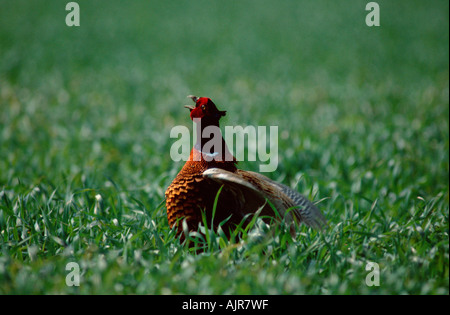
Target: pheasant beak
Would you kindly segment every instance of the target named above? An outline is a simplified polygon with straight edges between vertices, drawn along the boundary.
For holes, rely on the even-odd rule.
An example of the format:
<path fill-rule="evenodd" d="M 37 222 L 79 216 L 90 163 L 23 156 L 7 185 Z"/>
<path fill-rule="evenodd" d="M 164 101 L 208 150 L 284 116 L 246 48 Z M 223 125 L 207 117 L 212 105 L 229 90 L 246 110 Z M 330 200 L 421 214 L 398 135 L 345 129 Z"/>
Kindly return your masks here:
<path fill-rule="evenodd" d="M 193 95 L 189 95 L 186 97 L 190 98 L 196 103 L 198 99 L 198 97 Z M 195 106 L 189 105 L 184 105 L 184 107 L 189 109 L 191 112 L 194 108 L 195 110 Z"/>
<path fill-rule="evenodd" d="M 186 97 L 190 98 L 195 102 L 197 102 L 198 98 L 198 97 L 193 95 L 189 95 Z"/>

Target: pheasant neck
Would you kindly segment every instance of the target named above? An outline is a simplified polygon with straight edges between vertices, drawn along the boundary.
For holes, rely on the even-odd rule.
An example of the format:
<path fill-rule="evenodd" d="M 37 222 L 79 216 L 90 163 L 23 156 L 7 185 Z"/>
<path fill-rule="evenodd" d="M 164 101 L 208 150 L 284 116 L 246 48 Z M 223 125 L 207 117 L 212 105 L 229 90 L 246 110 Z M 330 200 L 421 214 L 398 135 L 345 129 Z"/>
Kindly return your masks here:
<path fill-rule="evenodd" d="M 203 119 L 196 122 L 196 142 L 193 148 L 201 153 L 203 159 L 207 161 L 233 161 L 234 159 L 228 149 L 226 144 L 224 140 L 220 129 L 218 120 L 209 120 Z"/>

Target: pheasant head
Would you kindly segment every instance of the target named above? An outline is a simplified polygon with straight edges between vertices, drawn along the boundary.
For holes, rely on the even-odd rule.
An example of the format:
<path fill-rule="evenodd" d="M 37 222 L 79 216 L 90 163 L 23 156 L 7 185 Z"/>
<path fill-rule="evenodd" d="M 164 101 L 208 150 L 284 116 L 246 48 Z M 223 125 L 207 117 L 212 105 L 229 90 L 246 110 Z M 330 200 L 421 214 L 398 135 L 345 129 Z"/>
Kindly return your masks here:
<path fill-rule="evenodd" d="M 189 95 L 188 98 L 191 98 L 195 102 L 195 106 L 189 105 L 184 106 L 190 110 L 190 117 L 196 124 L 196 142 L 192 151 L 191 152 L 190 161 L 193 157 L 198 159 L 201 156 L 200 160 L 212 161 L 212 159 L 216 161 L 230 161 L 233 165 L 236 161 L 232 154 L 230 153 L 222 136 L 219 125 L 220 118 L 226 115 L 226 111 L 220 111 L 211 99 L 207 97 L 200 97 Z"/>
<path fill-rule="evenodd" d="M 218 110 L 216 106 L 210 98 L 204 97 L 200 97 L 189 95 L 188 97 L 192 99 L 195 103 L 195 106 L 189 105 L 185 105 L 186 108 L 190 109 L 190 116 L 192 120 L 196 119 L 201 119 L 202 124 L 207 125 L 211 125 L 220 120 L 220 118 L 226 115 L 226 111 L 222 111 Z"/>

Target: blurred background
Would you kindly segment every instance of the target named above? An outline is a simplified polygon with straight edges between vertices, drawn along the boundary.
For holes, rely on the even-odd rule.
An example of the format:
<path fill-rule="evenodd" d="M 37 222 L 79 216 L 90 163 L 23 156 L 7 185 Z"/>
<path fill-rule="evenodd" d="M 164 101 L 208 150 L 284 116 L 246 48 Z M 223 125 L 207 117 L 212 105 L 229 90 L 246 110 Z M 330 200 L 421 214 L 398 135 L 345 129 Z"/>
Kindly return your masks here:
<path fill-rule="evenodd" d="M 348 177 L 346 167 L 372 169 L 380 160 L 399 153 L 409 156 L 404 168 L 415 174 L 425 170 L 437 174 L 435 181 L 448 179 L 448 165 L 435 156 L 448 156 L 448 65 L 448 1 L 380 1 L 381 27 L 367 27 L 365 1 L 234 1 L 79 1 L 81 27 L 66 27 L 66 1 L 12 1 L 0 0 L 0 185 L 14 187 L 18 177 L 25 186 L 36 184 L 44 178 L 57 182 L 78 174 L 88 174 L 99 186 L 105 177 L 112 178 L 125 189 L 157 183 L 159 194 L 183 163 L 173 163 L 169 157 L 170 146 L 176 140 L 169 138 L 170 129 L 177 124 L 193 128 L 184 105 L 188 94 L 211 97 L 221 109 L 229 111 L 222 124 L 231 125 L 278 125 L 280 135 L 278 172 L 269 176 L 294 178 L 299 169 L 326 182 Z M 244 163 L 242 167 L 256 170 L 258 163 Z M 415 150 L 423 144 L 428 150 Z"/>
<path fill-rule="evenodd" d="M 80 27 L 66 26 L 66 0 L 0 0 L 0 268 L 0 293 L 71 292 L 65 284 L 65 263 L 76 260 L 86 272 L 81 292 L 278 294 L 283 293 L 374 293 L 364 283 L 366 259 L 381 263 L 383 279 L 382 293 L 448 293 L 449 111 L 449 1 L 379 0 L 381 27 L 366 26 L 366 1 L 233 0 L 223 1 L 80 0 Z M 180 249 L 166 221 L 163 193 L 184 163 L 170 160 L 170 130 L 178 124 L 193 128 L 186 108 L 188 94 L 211 97 L 220 110 L 228 111 L 221 125 L 279 126 L 278 169 L 266 175 L 298 190 L 319 203 L 331 226 L 325 243 L 321 234 L 302 233 L 293 247 L 291 238 L 272 239 L 275 249 L 270 259 L 256 250 L 233 250 L 234 259 L 225 269 L 219 254 L 192 256 Z M 242 169 L 258 171 L 260 162 L 240 162 Z"/>

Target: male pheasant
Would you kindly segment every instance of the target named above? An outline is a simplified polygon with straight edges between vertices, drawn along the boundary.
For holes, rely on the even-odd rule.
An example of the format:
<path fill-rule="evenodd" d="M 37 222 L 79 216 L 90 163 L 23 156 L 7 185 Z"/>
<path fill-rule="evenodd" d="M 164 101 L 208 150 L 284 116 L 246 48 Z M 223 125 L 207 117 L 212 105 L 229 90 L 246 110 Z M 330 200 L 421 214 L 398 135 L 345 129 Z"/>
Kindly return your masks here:
<path fill-rule="evenodd" d="M 219 111 L 210 98 L 204 97 L 189 96 L 195 102 L 195 106 L 184 106 L 190 109 L 190 118 L 196 122 L 197 136 L 196 143 L 192 149 L 188 160 L 165 192 L 168 221 L 171 227 L 177 225 L 178 234 L 182 233 L 182 221 L 185 220 L 189 231 L 196 231 L 202 221 L 202 212 L 208 225 L 212 224 L 215 229 L 220 224 L 227 235 L 240 223 L 247 224 L 252 219 L 252 215 L 258 212 L 261 217 L 283 219 L 289 224 L 291 233 L 295 233 L 294 224 L 302 222 L 309 226 L 319 229 L 325 224 L 326 220 L 317 207 L 299 193 L 286 186 L 255 172 L 241 170 L 236 167 L 237 161 L 230 153 L 220 132 L 219 123 L 220 118 L 226 115 L 226 111 Z M 210 140 L 216 144 L 211 145 Z M 219 142 L 214 142 L 219 137 Z"/>

